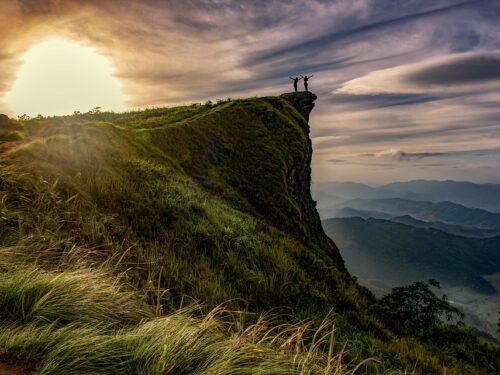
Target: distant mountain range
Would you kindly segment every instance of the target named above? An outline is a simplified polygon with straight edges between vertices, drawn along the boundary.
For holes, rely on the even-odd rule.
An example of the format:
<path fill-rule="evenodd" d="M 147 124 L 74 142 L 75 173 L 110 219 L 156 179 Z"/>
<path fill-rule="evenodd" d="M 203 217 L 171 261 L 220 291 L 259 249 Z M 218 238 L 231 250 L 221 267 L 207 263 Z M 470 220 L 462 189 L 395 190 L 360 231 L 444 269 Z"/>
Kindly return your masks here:
<path fill-rule="evenodd" d="M 345 206 L 358 210 L 367 211 L 371 212 L 381 218 L 388 215 L 397 216 L 409 215 L 416 219 L 424 221 L 439 221 L 448 224 L 458 225 L 471 228 L 496 229 L 500 228 L 500 213 L 494 213 L 478 208 L 469 208 L 462 205 L 450 202 L 435 202 L 417 201 L 398 198 L 376 199 L 360 199 L 358 198 L 344 202 Z"/>
<path fill-rule="evenodd" d="M 468 323 L 495 335 L 500 292 L 500 185 L 450 181 L 418 181 L 399 182 L 377 187 L 349 182 L 315 184 L 314 196 L 318 201 L 317 207 L 323 219 L 323 226 L 327 234 L 335 240 L 340 249 L 348 270 L 375 293 L 384 294 L 392 287 L 408 284 L 414 281 L 434 278 L 440 281 L 449 295 L 467 314 Z"/>
<path fill-rule="evenodd" d="M 390 214 L 378 211 L 364 210 L 357 209 L 350 207 L 343 207 L 335 212 L 335 217 L 343 218 L 358 217 L 365 219 L 373 218 L 376 219 L 383 219 L 398 223 L 409 225 L 419 228 L 431 228 L 440 230 L 447 233 L 459 236 L 479 238 L 484 238 L 500 236 L 500 228 L 493 229 L 489 229 L 463 226 L 454 224 L 449 224 L 439 221 L 427 221 L 419 220 L 407 214 L 399 216 L 395 216 Z"/>
<path fill-rule="evenodd" d="M 318 183 L 313 185 L 313 194 L 320 204 L 319 207 L 323 212 L 346 201 L 358 198 L 370 199 L 400 198 L 412 200 L 434 202 L 448 201 L 470 207 L 479 208 L 493 212 L 500 212 L 500 184 L 478 184 L 469 182 L 455 181 L 416 180 L 405 182 L 398 182 L 376 187 L 350 182 L 328 182 Z"/>
<path fill-rule="evenodd" d="M 419 228 L 431 228 L 441 230 L 441 231 L 459 236 L 469 237 L 484 238 L 500 236 L 500 228 L 494 229 L 471 228 L 465 227 L 458 225 L 447 224 L 439 221 L 429 222 L 423 221 L 416 219 L 411 216 L 407 215 L 397 216 L 390 219 L 391 221 L 399 223 L 413 226 Z"/>
<path fill-rule="evenodd" d="M 468 207 L 473 207 L 480 208 L 491 211 L 500 211 L 500 184 L 478 184 L 469 182 L 457 181 L 414 180 L 414 181 L 393 183 L 382 187 L 381 190 L 389 190 L 406 196 L 407 198 L 434 202 L 445 201 L 449 201 L 461 204 Z"/>

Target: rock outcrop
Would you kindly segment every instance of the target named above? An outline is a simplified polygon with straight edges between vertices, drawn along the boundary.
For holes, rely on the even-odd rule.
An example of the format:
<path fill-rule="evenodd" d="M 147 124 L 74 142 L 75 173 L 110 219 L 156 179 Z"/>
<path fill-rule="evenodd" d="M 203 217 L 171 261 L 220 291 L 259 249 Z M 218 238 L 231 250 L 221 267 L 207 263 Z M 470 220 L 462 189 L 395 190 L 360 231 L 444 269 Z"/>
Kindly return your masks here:
<path fill-rule="evenodd" d="M 314 102 L 317 98 L 317 96 L 311 92 L 307 91 L 292 93 L 288 93 L 281 96 L 290 102 L 297 111 L 304 117 L 306 121 L 309 121 L 309 116 L 315 106 Z"/>

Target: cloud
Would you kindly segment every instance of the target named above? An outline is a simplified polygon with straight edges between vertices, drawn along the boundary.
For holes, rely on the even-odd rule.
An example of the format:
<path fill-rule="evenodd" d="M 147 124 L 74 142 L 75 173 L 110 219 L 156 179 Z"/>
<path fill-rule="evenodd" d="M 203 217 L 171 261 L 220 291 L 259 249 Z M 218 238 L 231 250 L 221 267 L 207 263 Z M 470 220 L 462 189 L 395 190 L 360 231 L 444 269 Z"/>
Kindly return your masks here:
<path fill-rule="evenodd" d="M 335 141 L 342 141 L 351 138 L 351 136 L 345 135 L 327 135 L 325 136 L 318 136 L 312 137 L 312 141 L 313 145 L 317 146 L 321 144 L 321 143 Z"/>
<path fill-rule="evenodd" d="M 422 159 L 428 157 L 442 156 L 444 153 L 430 153 L 426 152 L 418 153 L 411 153 L 396 149 L 385 150 L 374 154 L 365 154 L 365 156 L 372 156 L 376 158 L 388 158 L 397 161 L 404 161 L 417 160 Z"/>
<path fill-rule="evenodd" d="M 486 156 L 493 156 L 500 155 L 500 147 L 496 148 L 484 149 L 482 149 L 462 150 L 449 152 L 445 153 L 445 155 L 452 156 L 479 156 L 477 157 Z"/>
<path fill-rule="evenodd" d="M 488 89 L 500 87 L 500 51 L 489 51 L 487 52 L 471 52 L 447 55 L 429 59 L 419 62 L 371 72 L 366 75 L 346 82 L 332 93 L 341 99 L 358 95 L 362 99 L 370 98 L 370 95 L 375 95 L 374 100 L 378 97 L 389 99 L 407 98 L 428 98 L 435 101 L 441 96 L 445 97 L 462 95 L 468 95 Z"/>
<path fill-rule="evenodd" d="M 479 53 L 470 56 L 466 54 L 465 56 L 460 56 L 444 63 L 433 65 L 407 75 L 406 80 L 411 83 L 424 86 L 431 85 L 455 85 L 459 85 L 497 81 L 500 81 L 500 53 Z"/>
<path fill-rule="evenodd" d="M 446 95 L 435 95 L 423 93 L 419 93 L 415 94 L 411 93 L 390 93 L 368 94 L 350 94 L 338 93 L 332 97 L 331 102 L 337 104 L 342 104 L 359 107 L 370 108 L 381 108 L 397 106 L 403 106 L 419 104 L 443 100 L 450 98 L 457 95 L 452 94 Z"/>
<path fill-rule="evenodd" d="M 500 155 L 500 148 L 491 148 L 489 149 L 482 149 L 460 150 L 437 152 L 408 152 L 397 149 L 390 149 L 372 153 L 364 153 L 357 155 L 357 157 L 390 160 L 398 162 L 407 161 L 419 160 L 427 158 L 448 158 L 465 157 L 463 156 L 472 157 L 495 156 Z"/>
<path fill-rule="evenodd" d="M 49 36 L 67 37 L 92 45 L 113 61 L 117 76 L 122 79 L 132 106 L 171 104 L 222 96 L 250 95 L 270 89 L 283 90 L 287 85 L 287 75 L 311 72 L 323 72 L 323 76 L 312 83 L 321 94 L 333 80 L 338 80 L 332 72 L 343 71 L 342 77 L 357 76 L 356 70 L 364 66 L 384 64 L 403 58 L 409 51 L 408 46 L 386 33 L 397 26 L 399 34 L 415 43 L 411 48 L 421 48 L 435 37 L 433 28 L 427 28 L 425 35 L 417 31 L 418 23 L 453 14 L 457 17 L 473 10 L 478 2 L 453 0 L 427 1 L 411 1 L 397 6 L 391 2 L 368 0 L 340 0 L 332 3 L 316 0 L 307 2 L 297 1 L 262 1 L 242 2 L 236 1 L 190 0 L 181 2 L 168 0 L 148 0 L 137 2 L 118 0 L 14 0 L 0 3 L 0 37 L 6 50 L 15 57 L 8 61 L 0 58 L 4 70 L 0 74 L 0 98 L 12 83 L 23 52 L 37 41 Z M 480 34 L 474 24 L 461 34 L 467 33 L 467 45 L 476 45 Z M 376 44 L 370 41 L 375 38 L 380 39 Z"/>
<path fill-rule="evenodd" d="M 286 47 L 263 53 L 250 60 L 249 63 L 254 63 L 265 60 L 277 58 L 281 58 L 285 55 L 289 55 L 302 54 L 307 51 L 327 48 L 331 44 L 338 43 L 345 40 L 354 39 L 361 34 L 366 34 L 370 33 L 391 27 L 397 27 L 408 22 L 447 13 L 454 10 L 460 10 L 473 5 L 478 1 L 468 0 L 470 1 L 462 1 L 442 6 L 435 6 L 430 9 L 421 10 L 413 8 L 407 9 L 403 9 L 399 8 L 396 13 L 394 8 L 401 7 L 400 3 L 391 7 L 388 2 L 385 2 L 381 12 L 374 13 L 370 11 L 370 15 L 380 19 L 373 22 L 362 22 L 367 20 L 363 18 L 361 20 L 357 17 L 345 17 L 343 22 L 349 22 L 349 27 L 339 28 L 335 22 L 333 29 L 316 37 L 304 40 L 298 43 L 292 44 Z M 372 4 L 375 10 L 378 4 L 371 2 L 367 2 Z"/>
<path fill-rule="evenodd" d="M 328 161 L 335 164 L 347 164 L 351 163 L 351 161 L 344 159 L 329 159 Z"/>
<path fill-rule="evenodd" d="M 0 0 L 0 100 L 13 84 L 24 53 L 39 41 L 51 37 L 67 38 L 93 47 L 112 62 L 115 74 L 121 81 L 132 108 L 204 101 L 208 99 L 278 94 L 291 88 L 287 77 L 292 74 L 315 74 L 310 87 L 320 96 L 311 118 L 315 162 L 334 159 L 354 162 L 342 169 L 342 164 L 325 163 L 331 167 L 317 170 L 328 177 L 338 170 L 351 174 L 363 174 L 362 165 L 367 162 L 400 165 L 402 172 L 428 156 L 418 155 L 422 144 L 443 153 L 453 150 L 497 148 L 500 131 L 500 81 L 497 63 L 500 58 L 500 3 L 496 0 L 410 0 L 406 1 L 374 0 L 301 1 L 259 0 L 252 1 L 212 0 L 149 0 L 137 1 L 115 0 Z M 353 160 L 352 154 L 373 153 L 392 149 L 402 151 L 391 155 Z M 472 154 L 455 154 L 466 164 Z M 410 160 L 416 163 L 398 163 Z"/>

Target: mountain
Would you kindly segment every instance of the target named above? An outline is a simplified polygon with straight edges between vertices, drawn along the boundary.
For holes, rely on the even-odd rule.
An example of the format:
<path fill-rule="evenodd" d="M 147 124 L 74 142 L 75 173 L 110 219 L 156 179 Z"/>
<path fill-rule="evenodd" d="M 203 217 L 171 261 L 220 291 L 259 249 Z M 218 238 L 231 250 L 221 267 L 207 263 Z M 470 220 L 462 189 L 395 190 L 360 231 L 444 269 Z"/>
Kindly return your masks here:
<path fill-rule="evenodd" d="M 426 221 L 440 221 L 447 224 L 452 224 L 467 227 L 487 229 L 496 229 L 500 228 L 500 213 L 493 213 L 485 210 L 474 208 L 470 208 L 451 202 L 435 202 L 416 201 L 397 198 L 389 199 L 355 199 L 344 203 L 347 206 L 359 210 L 363 210 L 376 211 L 395 216 L 409 215 L 419 220 Z"/>
<path fill-rule="evenodd" d="M 447 233 L 453 234 L 458 236 L 471 237 L 484 238 L 500 236 L 500 229 L 488 229 L 472 228 L 449 224 L 437 221 L 429 222 L 418 220 L 408 215 L 405 215 L 388 218 L 394 222 L 404 224 L 420 228 L 432 228 L 440 230 Z M 349 215 L 350 217 L 357 216 L 365 218 L 384 218 L 384 217 Z M 355 213 L 355 209 L 350 213 Z M 347 214 L 350 211 L 346 211 Z"/>
<path fill-rule="evenodd" d="M 94 111 L 70 116 L 9 120 L 9 131 L 0 132 L 0 307 L 0 370 L 7 359 L 25 361 L 41 373 L 164 374 L 324 374 L 335 369 L 349 374 L 364 358 L 376 358 L 380 362 L 366 361 L 359 370 L 368 373 L 403 373 L 410 367 L 418 374 L 442 374 L 445 365 L 449 374 L 487 374 L 500 367 L 496 360 L 499 348 L 480 339 L 467 329 L 451 325 L 435 327 L 443 340 L 430 342 L 414 335 L 402 336 L 372 308 L 380 302 L 348 273 L 336 244 L 324 232 L 310 192 L 312 151 L 308 121 L 316 96 L 306 91 L 273 97 L 230 100 L 217 103 L 119 113 Z M 406 341 L 419 351 L 417 357 L 406 349 Z M 467 352 L 475 355 L 464 358 L 463 340 L 468 340 Z M 460 340 L 444 339 L 449 331 Z M 329 335 L 334 325 L 335 337 Z"/>
<path fill-rule="evenodd" d="M 357 209 L 350 207 L 343 207 L 335 211 L 334 216 L 342 218 L 345 217 L 359 217 L 367 219 L 369 218 L 384 219 L 391 219 L 394 217 L 391 215 L 383 212 L 367 210 L 363 210 Z"/>
<path fill-rule="evenodd" d="M 389 198 L 394 197 L 394 193 L 392 191 L 380 189 L 363 184 L 351 182 L 320 182 L 312 185 L 313 195 L 318 202 L 318 209 L 322 217 L 326 217 L 331 213 L 332 209 L 336 208 L 344 202 L 357 198 Z"/>
<path fill-rule="evenodd" d="M 398 182 L 382 186 L 380 189 L 385 190 L 389 190 L 402 196 L 406 194 L 411 194 L 419 200 L 423 200 L 435 202 L 444 201 L 449 201 L 461 204 L 465 206 L 480 208 L 491 211 L 500 211 L 500 184 L 478 184 L 470 182 L 460 181 L 455 181 L 415 180 L 406 182 Z"/>
<path fill-rule="evenodd" d="M 314 190 L 321 193 L 326 192 L 324 193 L 331 192 L 339 197 L 350 199 L 354 197 L 358 197 L 379 196 L 379 191 L 378 189 L 364 184 L 352 182 L 320 182 L 313 185 Z"/>
<path fill-rule="evenodd" d="M 386 220 L 353 217 L 328 219 L 323 221 L 323 226 L 327 234 L 336 239 L 337 243 L 342 250 L 342 255 L 350 272 L 375 290 L 407 284 L 417 280 L 437 279 L 448 291 L 452 298 L 462 300 L 467 296 L 474 296 L 475 305 L 478 311 L 486 298 L 500 303 L 498 285 L 494 284 L 487 275 L 500 274 L 500 237 L 481 239 L 456 236 L 435 229 L 419 228 Z M 493 333 L 496 329 L 496 308 L 494 308 L 489 327 Z"/>
<path fill-rule="evenodd" d="M 488 239 L 478 239 L 455 236 L 438 230 L 414 227 L 386 220 L 353 218 L 326 219 L 323 223 L 326 232 L 332 237 L 336 238 L 348 267 L 355 276 L 359 273 L 357 260 L 361 257 L 380 263 L 380 267 L 370 267 L 362 273 L 374 272 L 366 277 L 379 278 L 379 268 L 391 269 L 390 275 L 397 283 L 403 284 L 418 280 L 434 278 L 442 281 L 444 285 L 471 287 L 486 293 L 494 292 L 494 288 L 480 275 L 493 274 L 500 271 L 500 237 Z"/>
<path fill-rule="evenodd" d="M 383 219 L 392 221 L 392 222 L 404 224 L 419 228 L 431 228 L 440 230 L 444 232 L 460 236 L 468 237 L 485 238 L 500 236 L 500 228 L 496 229 L 485 229 L 473 227 L 466 227 L 458 225 L 448 224 L 438 221 L 427 221 L 419 220 L 409 215 L 396 216 L 386 213 L 378 211 L 365 210 L 355 209 L 351 207 L 343 207 L 332 212 L 332 216 L 339 218 L 359 217 L 365 219 Z"/>
<path fill-rule="evenodd" d="M 447 201 L 472 208 L 479 208 L 493 212 L 500 212 L 500 185 L 492 184 L 479 184 L 468 182 L 448 181 L 416 180 L 405 182 L 397 182 L 377 187 L 351 182 L 321 182 L 313 185 L 313 195 L 318 201 L 318 207 L 323 219 L 331 216 L 337 207 L 346 206 L 346 202 L 355 199 L 376 199 L 399 198 L 408 200 L 438 202 Z"/>

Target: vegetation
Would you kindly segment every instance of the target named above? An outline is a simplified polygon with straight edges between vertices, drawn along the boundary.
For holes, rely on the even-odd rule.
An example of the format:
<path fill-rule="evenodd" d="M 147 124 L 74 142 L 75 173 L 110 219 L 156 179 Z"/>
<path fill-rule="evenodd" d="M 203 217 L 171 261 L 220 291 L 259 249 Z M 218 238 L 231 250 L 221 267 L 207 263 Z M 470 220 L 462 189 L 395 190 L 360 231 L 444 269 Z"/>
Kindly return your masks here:
<path fill-rule="evenodd" d="M 493 374 L 499 371 L 497 359 L 498 352 L 491 351 L 487 343 L 483 343 L 469 330 L 464 327 L 460 320 L 464 317 L 463 313 L 448 302 L 446 295 L 436 296 L 431 288 L 441 289 L 439 283 L 435 280 L 430 280 L 426 283 L 416 282 L 408 286 L 393 288 L 392 292 L 385 296 L 376 304 L 372 307 L 374 312 L 390 323 L 397 333 L 407 336 L 413 336 L 444 351 L 450 352 L 475 366 L 487 366 Z M 459 325 L 448 325 L 441 322 L 459 319 Z"/>
<path fill-rule="evenodd" d="M 241 314 L 220 307 L 203 316 L 199 312 L 200 306 L 192 305 L 163 316 L 138 295 L 117 284 L 116 280 L 98 269 L 56 272 L 44 271 L 32 266 L 5 264 L 0 282 L 0 304 L 2 308 L 0 342 L 2 349 L 38 363 L 39 374 L 129 374 L 148 373 L 177 374 L 245 374 L 250 373 L 295 374 L 353 373 L 357 367 L 342 362 L 342 351 L 333 355 L 333 337 L 325 322 L 317 332 L 310 332 L 308 324 L 271 327 L 261 316 L 253 325 L 241 327 Z"/>
<path fill-rule="evenodd" d="M 441 374 L 445 365 L 449 374 L 489 374 L 493 362 L 467 361 L 417 337 L 401 335 L 370 309 L 377 301 L 346 272 L 337 248 L 324 234 L 309 191 L 311 147 L 306 121 L 285 97 L 222 101 L 215 104 L 156 109 L 118 114 L 98 110 L 61 117 L 12 120 L 22 140 L 4 145 L 0 162 L 0 305 L 0 347 L 3 354 L 35 362 L 39 374 L 129 373 L 202 374 L 293 374 L 406 373 Z M 484 350 L 488 353 L 498 350 L 493 346 Z"/>
<path fill-rule="evenodd" d="M 427 284 L 422 282 L 416 282 L 407 286 L 393 288 L 392 292 L 382 298 L 375 308 L 384 319 L 388 319 L 396 330 L 407 335 L 414 334 L 424 337 L 428 335 L 431 331 L 441 324 L 442 320 L 450 321 L 455 316 L 463 319 L 463 315 L 457 308 L 450 305 L 445 294 L 439 299 L 430 288 L 430 286 L 440 288 L 439 283 L 435 280 L 430 279 Z"/>

